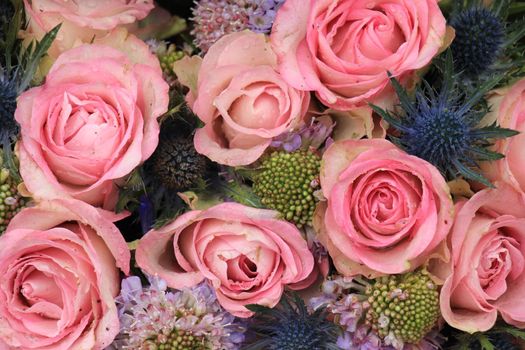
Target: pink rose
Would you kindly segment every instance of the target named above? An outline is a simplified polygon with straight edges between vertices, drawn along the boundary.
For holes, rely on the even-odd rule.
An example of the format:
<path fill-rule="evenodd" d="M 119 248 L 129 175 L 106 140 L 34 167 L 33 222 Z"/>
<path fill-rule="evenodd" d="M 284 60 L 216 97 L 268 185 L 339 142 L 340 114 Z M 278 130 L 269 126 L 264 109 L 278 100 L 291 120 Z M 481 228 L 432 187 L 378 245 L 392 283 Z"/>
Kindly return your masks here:
<path fill-rule="evenodd" d="M 524 197 L 509 186 L 502 183 L 497 183 L 497 189 L 479 191 L 469 200 L 458 204 L 457 216 L 449 238 L 452 255 L 452 272 L 446 280 L 442 288 L 440 298 L 441 311 L 444 318 L 451 326 L 470 333 L 487 331 L 494 326 L 499 312 L 506 322 L 521 328 L 525 328 L 525 305 L 523 301 L 525 293 L 525 202 Z"/>
<path fill-rule="evenodd" d="M 157 118 L 168 109 L 168 85 L 164 82 L 158 61 L 143 42 L 121 31 L 115 33 L 94 45 L 84 45 L 66 52 L 58 58 L 48 75 L 44 85 L 31 89 L 20 96 L 15 116 L 21 126 L 20 159 L 20 171 L 28 190 L 38 199 L 49 199 L 61 197 L 73 197 L 95 205 L 102 205 L 109 210 L 115 205 L 117 192 L 113 181 L 127 175 L 138 165 L 149 157 L 157 146 L 159 129 Z M 107 45 L 129 50 L 129 56 Z"/>
<path fill-rule="evenodd" d="M 136 253 L 137 264 L 146 272 L 164 278 L 170 287 L 177 288 L 189 287 L 197 284 L 206 278 L 210 280 L 216 291 L 218 300 L 225 309 L 238 317 L 248 317 L 253 314 L 243 306 L 250 304 L 258 304 L 273 307 L 279 302 L 285 286 L 301 282 L 308 278 L 313 269 L 314 259 L 305 241 L 296 227 L 288 222 L 277 219 L 278 213 L 270 210 L 256 209 L 233 203 L 223 203 L 203 211 L 190 211 L 161 229 L 149 231 L 140 241 Z"/>
<path fill-rule="evenodd" d="M 102 37 L 115 28 L 145 18 L 154 7 L 153 0 L 132 0 L 128 1 L 114 0 L 84 0 L 80 1 L 58 0 L 24 0 L 25 11 L 28 22 L 28 28 L 22 32 L 22 37 L 28 42 L 34 39 L 41 40 L 43 36 L 58 24 L 62 24 L 60 31 L 48 54 L 54 59 L 67 50 L 85 43 L 90 43 L 94 37 Z"/>
<path fill-rule="evenodd" d="M 321 241 L 327 248 L 338 271 L 347 276 L 360 274 L 371 276 L 402 273 L 416 268 L 434 256 L 447 260 L 445 239 L 453 222 L 453 205 L 447 184 L 437 169 L 426 161 L 405 153 L 386 140 L 374 139 L 372 140 L 352 140 L 334 143 L 323 155 L 320 179 L 323 192 L 328 202 L 319 206 L 314 217 L 314 226 L 317 230 Z"/>
<path fill-rule="evenodd" d="M 42 202 L 36 207 L 24 209 L 13 218 L 5 233 L 0 239 L 0 313 L 0 338 L 13 349 L 31 349 L 64 350 L 103 349 L 110 344 L 119 331 L 119 319 L 114 299 L 119 293 L 119 267 L 125 274 L 129 273 L 130 253 L 122 236 L 113 222 L 123 217 L 76 200 L 55 200 Z"/>
<path fill-rule="evenodd" d="M 195 133 L 195 149 L 217 163 L 233 166 L 246 165 L 254 162 L 262 155 L 274 137 L 299 126 L 302 122 L 309 105 L 310 97 L 308 93 L 291 88 L 281 77 L 277 71 L 276 57 L 264 35 L 245 31 L 224 36 L 211 47 L 205 56 L 198 72 L 198 80 L 194 91 L 190 91 L 188 99 L 195 114 L 206 124 Z"/>
<path fill-rule="evenodd" d="M 496 121 L 501 127 L 508 128 L 519 131 L 521 133 L 512 137 L 500 140 L 496 144 L 495 151 L 504 154 L 506 158 L 496 161 L 482 163 L 482 168 L 488 178 L 492 181 L 502 181 L 510 185 L 520 192 L 525 193 L 525 89 L 525 79 L 522 79 L 510 87 L 501 89 L 494 91 L 488 102 L 492 105 L 492 114 L 487 118 L 492 119 L 491 122 Z"/>
<path fill-rule="evenodd" d="M 279 10 L 272 29 L 271 40 L 272 46 L 279 58 L 279 70 L 286 81 L 295 88 L 315 92 L 323 104 L 332 108 L 346 110 L 365 105 L 369 101 L 380 105 L 387 94 L 389 99 L 393 98 L 391 91 L 384 91 L 388 83 L 387 70 L 404 82 L 414 77 L 414 71 L 427 65 L 436 54 L 444 43 L 446 28 L 445 20 L 439 8 L 436 0 L 298 0 L 287 0 Z"/>

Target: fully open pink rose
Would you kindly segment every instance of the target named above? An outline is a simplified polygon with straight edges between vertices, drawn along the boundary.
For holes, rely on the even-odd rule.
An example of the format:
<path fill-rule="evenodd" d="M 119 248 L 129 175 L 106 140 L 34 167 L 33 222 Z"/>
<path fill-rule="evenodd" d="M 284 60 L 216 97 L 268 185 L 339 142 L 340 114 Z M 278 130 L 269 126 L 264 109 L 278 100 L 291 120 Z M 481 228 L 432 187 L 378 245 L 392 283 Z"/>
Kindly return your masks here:
<path fill-rule="evenodd" d="M 369 276 L 400 273 L 415 269 L 432 257 L 448 258 L 445 240 L 453 221 L 453 205 L 447 184 L 437 169 L 428 162 L 405 153 L 386 140 L 375 139 L 366 140 L 335 142 L 323 155 L 321 171 L 321 186 L 328 203 L 318 206 L 314 220 L 314 226 L 318 232 L 321 242 L 325 244 L 339 272 L 348 276 L 363 274 Z"/>
<path fill-rule="evenodd" d="M 140 240 L 136 253 L 137 264 L 147 273 L 157 275 L 166 280 L 170 287 L 181 288 L 196 285 L 205 278 L 210 280 L 216 290 L 218 300 L 224 308 L 233 314 L 242 317 L 247 317 L 253 314 L 243 306 L 250 304 L 258 304 L 273 307 L 279 302 L 285 286 L 301 282 L 308 278 L 313 269 L 314 259 L 305 241 L 296 227 L 288 222 L 277 219 L 278 213 L 274 211 L 250 208 L 236 203 L 224 203 L 203 211 L 190 211 L 159 230 L 152 230 Z"/>
<path fill-rule="evenodd" d="M 296 90 L 287 84 L 276 70 L 276 57 L 264 35 L 245 31 L 224 36 L 211 47 L 205 56 L 198 72 L 197 86 L 189 93 L 188 100 L 194 112 L 205 124 L 204 128 L 197 130 L 195 137 L 195 149 L 218 163 L 232 166 L 247 165 L 257 160 L 271 143 L 272 138 L 297 127 L 302 122 L 309 105 L 310 97 L 309 93 Z"/>
<path fill-rule="evenodd" d="M 47 53 L 54 59 L 61 53 L 69 49 L 84 43 L 90 43 L 94 37 L 100 37 L 105 35 L 110 31 L 118 26 L 132 23 L 147 16 L 154 6 L 153 0 L 131 0 L 127 1 L 117 0 L 82 0 L 78 1 L 68 0 L 24 0 L 25 12 L 28 19 L 28 27 L 22 33 L 22 37 L 28 42 L 34 39 L 41 40 L 45 34 L 57 25 L 62 24 L 59 34 Z"/>
<path fill-rule="evenodd" d="M 404 82 L 413 78 L 414 71 L 427 65 L 436 54 L 444 43 L 446 28 L 445 20 L 435 0 L 287 0 L 279 10 L 272 29 L 271 39 L 272 45 L 279 58 L 279 70 L 286 81 L 297 89 L 315 91 L 319 99 L 326 105 L 335 109 L 352 109 L 370 102 L 378 104 L 387 104 L 383 99 L 393 100 L 391 89 L 384 91 L 388 83 L 387 70 Z"/>
<path fill-rule="evenodd" d="M 502 181 L 512 186 L 518 191 L 525 193 L 525 79 L 522 79 L 512 86 L 494 91 L 488 102 L 492 105 L 492 111 L 488 118 L 491 122 L 496 121 L 501 127 L 513 129 L 520 132 L 519 135 L 497 141 L 495 149 L 496 151 L 505 155 L 505 158 L 497 161 L 482 163 L 482 167 L 487 177 L 493 181 Z"/>
<path fill-rule="evenodd" d="M 479 191 L 469 200 L 458 204 L 457 216 L 449 240 L 452 253 L 452 272 L 443 285 L 440 298 L 441 312 L 447 323 L 454 327 L 470 333 L 487 331 L 494 326 L 499 312 L 507 323 L 525 329 L 525 305 L 523 301 L 525 293 L 525 204 L 524 197 L 507 184 L 497 183 L 497 189 Z"/>
<path fill-rule="evenodd" d="M 119 267 L 125 274 L 129 272 L 130 253 L 124 240 L 113 222 L 123 217 L 97 208 L 77 200 L 56 200 L 42 202 L 36 207 L 24 209 L 12 220 L 5 233 L 0 239 L 0 313 L 0 338 L 13 349 L 80 350 L 91 349 L 103 349 L 110 344 L 119 331 L 119 320 L 114 298 L 119 292 Z"/>
<path fill-rule="evenodd" d="M 58 58 L 48 75 L 44 85 L 29 90 L 20 96 L 15 116 L 21 127 L 21 139 L 19 150 L 21 174 L 28 190 L 38 199 L 48 199 L 60 197 L 73 197 L 95 205 L 102 205 L 106 208 L 112 208 L 116 201 L 116 190 L 114 180 L 125 176 L 152 154 L 158 143 L 159 126 L 157 118 L 168 109 L 168 85 L 164 82 L 158 61 L 143 42 L 122 32 L 116 33 L 99 44 L 84 45 L 66 52 Z M 123 51 L 108 46 L 115 46 Z"/>

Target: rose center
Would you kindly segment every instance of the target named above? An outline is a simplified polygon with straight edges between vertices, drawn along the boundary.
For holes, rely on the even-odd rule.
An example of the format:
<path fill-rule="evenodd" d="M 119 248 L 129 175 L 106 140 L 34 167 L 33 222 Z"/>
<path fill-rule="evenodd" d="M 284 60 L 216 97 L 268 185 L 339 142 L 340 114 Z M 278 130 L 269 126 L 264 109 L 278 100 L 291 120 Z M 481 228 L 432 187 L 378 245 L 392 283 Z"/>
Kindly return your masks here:
<path fill-rule="evenodd" d="M 507 280 L 513 280 L 522 274 L 525 262 L 523 256 L 520 251 L 520 244 L 513 237 L 507 236 L 502 232 L 496 230 L 484 236 L 488 238 L 481 253 L 480 261 L 477 270 L 479 280 L 481 286 L 488 295 L 497 298 L 505 292 L 506 288 Z"/>
<path fill-rule="evenodd" d="M 53 138 L 56 145 L 63 145 L 69 150 L 89 155 L 93 155 L 97 159 L 105 159 L 110 157 L 116 144 L 120 138 L 118 137 L 120 130 L 118 123 L 119 118 L 117 110 L 97 96 L 82 96 L 86 100 L 81 100 L 75 96 L 67 94 L 62 108 L 61 115 L 54 128 L 55 129 Z"/>
<path fill-rule="evenodd" d="M 244 89 L 244 94 L 233 102 L 229 110 L 230 117 L 239 125 L 247 128 L 256 129 L 260 128 L 265 129 L 272 129 L 278 126 L 279 122 L 277 117 L 281 114 L 280 111 L 278 97 L 282 92 L 279 88 L 270 84 L 263 84 L 259 83 L 250 85 Z"/>
<path fill-rule="evenodd" d="M 404 35 L 397 22 L 399 15 L 394 8 L 383 8 L 372 3 L 363 8 L 344 11 L 338 16 L 327 23 L 325 36 L 335 54 L 340 58 L 348 62 L 355 62 L 362 57 L 374 60 L 381 60 L 389 57 L 396 52 L 405 41 Z"/>

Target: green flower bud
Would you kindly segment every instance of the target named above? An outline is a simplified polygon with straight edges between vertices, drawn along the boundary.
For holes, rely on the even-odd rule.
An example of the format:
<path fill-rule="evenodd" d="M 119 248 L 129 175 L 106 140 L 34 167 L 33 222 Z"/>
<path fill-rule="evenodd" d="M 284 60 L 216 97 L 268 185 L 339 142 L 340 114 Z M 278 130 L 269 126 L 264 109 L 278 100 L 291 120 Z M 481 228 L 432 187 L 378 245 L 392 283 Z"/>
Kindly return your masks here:
<path fill-rule="evenodd" d="M 311 152 L 301 150 L 292 153 L 288 153 L 283 151 L 275 152 L 262 162 L 262 172 L 257 174 L 254 179 L 254 192 L 260 197 L 263 204 L 269 208 L 279 211 L 283 218 L 294 223 L 300 227 L 307 224 L 310 224 L 317 201 L 314 195 L 319 186 L 320 157 Z"/>
<path fill-rule="evenodd" d="M 159 59 L 160 65 L 163 71 L 166 76 L 175 78 L 175 75 L 173 71 L 173 64 L 184 57 L 184 52 L 182 51 L 176 50 L 174 45 L 170 45 L 164 50 L 158 50 L 157 56 Z"/>
<path fill-rule="evenodd" d="M 175 328 L 169 335 L 160 334 L 155 338 L 149 339 L 145 341 L 141 349 L 152 350 L 207 350 L 211 349 L 205 337 L 196 336 L 189 332 Z"/>
<path fill-rule="evenodd" d="M 367 312 L 366 318 L 367 322 L 380 337 L 384 338 L 390 334 L 394 334 L 398 339 L 406 343 L 418 343 L 436 324 L 440 316 L 439 299 L 439 293 L 436 286 L 425 269 L 401 275 L 394 275 L 378 278 L 365 293 L 372 306 Z"/>
<path fill-rule="evenodd" d="M 0 169 L 0 234 L 4 233 L 10 221 L 20 210 L 26 206 L 29 200 L 20 195 L 17 188 L 17 182 L 9 175 L 9 171 L 6 169 Z"/>

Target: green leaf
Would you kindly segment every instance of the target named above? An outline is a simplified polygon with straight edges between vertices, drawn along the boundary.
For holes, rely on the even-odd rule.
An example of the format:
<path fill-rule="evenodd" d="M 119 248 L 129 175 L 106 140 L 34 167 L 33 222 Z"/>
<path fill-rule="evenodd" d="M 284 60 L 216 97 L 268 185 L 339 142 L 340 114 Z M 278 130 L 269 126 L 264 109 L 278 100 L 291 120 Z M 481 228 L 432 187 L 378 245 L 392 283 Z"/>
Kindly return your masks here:
<path fill-rule="evenodd" d="M 2 46 L 5 53 L 6 67 L 9 71 L 13 67 L 13 63 L 11 61 L 17 46 L 18 38 L 18 33 L 22 26 L 23 18 L 24 13 L 22 0 L 15 0 L 11 1 L 15 11 L 13 17 L 10 22 L 6 24 L 2 30 L 6 31 L 5 41 Z"/>
<path fill-rule="evenodd" d="M 415 114 L 416 112 L 412 103 L 411 99 L 408 95 L 407 91 L 405 89 L 398 81 L 390 72 L 387 72 L 390 82 L 399 98 L 401 106 L 406 113 L 411 114 Z"/>
<path fill-rule="evenodd" d="M 124 211 L 124 210 L 128 210 L 132 202 L 133 203 L 137 204 L 139 202 L 137 198 L 138 197 L 137 192 L 130 189 L 121 189 L 119 192 L 117 203 L 115 207 L 115 211 L 116 213 L 120 213 Z"/>
<path fill-rule="evenodd" d="M 480 344 L 483 350 L 495 350 L 495 348 L 493 344 L 491 342 L 488 337 L 482 334 L 480 334 L 478 338 Z"/>
<path fill-rule="evenodd" d="M 502 139 L 514 136 L 519 134 L 520 132 L 515 130 L 506 128 L 502 128 L 494 124 L 493 125 L 475 130 L 471 132 L 471 135 L 479 139 L 483 138 L 484 139 L 490 138 L 493 139 Z"/>
<path fill-rule="evenodd" d="M 263 313 L 268 311 L 272 309 L 270 308 L 262 305 L 254 304 L 249 304 L 244 306 L 250 311 L 257 313 Z"/>
<path fill-rule="evenodd" d="M 483 148 L 477 147 L 472 147 L 468 150 L 476 154 L 478 160 L 487 161 L 492 161 L 501 159 L 505 157 L 503 154 L 491 151 Z"/>
<path fill-rule="evenodd" d="M 511 326 L 499 326 L 494 328 L 494 332 L 503 333 L 507 333 L 515 337 L 520 339 L 525 340 L 525 330 L 521 330 L 513 327 Z"/>
<path fill-rule="evenodd" d="M 489 79 L 479 86 L 473 94 L 467 99 L 462 107 L 458 110 L 457 114 L 465 114 L 481 100 L 487 92 L 494 88 L 504 77 L 504 75 L 498 75 Z"/>
<path fill-rule="evenodd" d="M 242 204 L 256 208 L 265 208 L 261 202 L 259 198 L 253 191 L 251 187 L 240 183 L 236 181 L 231 181 L 233 182 L 221 183 L 221 188 L 226 196 L 230 197 L 237 202 Z"/>
<path fill-rule="evenodd" d="M 371 104 L 368 105 L 373 109 L 373 111 L 379 115 L 395 128 L 399 130 L 404 130 L 405 128 L 403 124 L 396 118 L 392 116 L 389 112 L 384 110 L 378 106 Z"/>
<path fill-rule="evenodd" d="M 522 12 L 525 12 L 525 3 L 519 2 L 511 4 L 511 5 L 509 9 L 509 14 L 512 15 L 518 14 Z"/>
<path fill-rule="evenodd" d="M 525 19 L 523 19 L 513 23 L 508 29 L 507 32 L 508 34 L 505 41 L 501 47 L 506 48 L 515 44 L 525 35 Z"/>
<path fill-rule="evenodd" d="M 503 20 L 506 19 L 512 0 L 495 0 L 493 3 L 492 10 L 496 15 L 500 16 Z"/>
<path fill-rule="evenodd" d="M 59 24 L 50 31 L 35 45 L 33 51 L 33 45 L 29 46 L 23 55 L 28 58 L 23 62 L 24 66 L 24 74 L 23 78 L 18 87 L 20 93 L 28 88 L 42 58 L 46 55 L 47 51 L 55 39 L 60 29 L 61 25 Z"/>
<path fill-rule="evenodd" d="M 491 188 L 495 188 L 494 187 L 490 182 L 490 181 L 480 174 L 472 170 L 463 164 L 459 161 L 459 160 L 455 159 L 452 162 L 453 164 L 456 168 L 459 173 L 466 178 L 479 182 Z"/>

